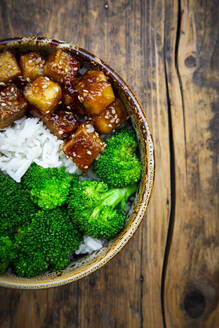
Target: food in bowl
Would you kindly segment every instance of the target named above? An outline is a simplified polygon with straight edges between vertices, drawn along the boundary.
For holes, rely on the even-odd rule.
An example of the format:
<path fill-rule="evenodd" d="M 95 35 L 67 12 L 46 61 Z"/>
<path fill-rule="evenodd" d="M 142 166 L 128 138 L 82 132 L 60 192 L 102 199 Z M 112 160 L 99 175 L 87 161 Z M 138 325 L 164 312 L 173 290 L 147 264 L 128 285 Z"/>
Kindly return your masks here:
<path fill-rule="evenodd" d="M 30 278 L 46 270 L 53 271 L 64 269 L 70 262 L 73 256 L 91 252 L 102 247 L 105 241 L 116 237 L 124 228 L 131 197 L 136 193 L 142 170 L 142 164 L 138 152 L 138 144 L 132 124 L 129 120 L 129 114 L 123 102 L 115 92 L 109 78 L 100 70 L 89 69 L 69 52 L 59 49 L 54 51 L 48 57 L 39 52 L 30 52 L 23 53 L 8 51 L 0 53 L 0 184 L 1 189 L 0 204 L 0 272 L 10 270 L 19 276 Z"/>

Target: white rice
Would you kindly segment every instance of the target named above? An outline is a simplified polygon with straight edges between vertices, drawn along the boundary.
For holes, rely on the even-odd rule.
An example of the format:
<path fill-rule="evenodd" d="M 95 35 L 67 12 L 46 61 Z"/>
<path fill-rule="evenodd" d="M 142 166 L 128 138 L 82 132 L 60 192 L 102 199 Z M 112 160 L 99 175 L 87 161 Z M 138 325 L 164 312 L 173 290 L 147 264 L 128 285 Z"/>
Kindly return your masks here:
<path fill-rule="evenodd" d="M 59 167 L 64 166 L 68 172 L 72 174 L 75 173 L 80 174 L 81 172 L 75 164 L 69 159 L 66 156 L 61 150 L 62 141 L 57 139 L 43 124 L 38 118 L 29 118 L 23 117 L 22 119 L 15 121 L 13 126 L 0 130 L 0 169 L 7 174 L 17 182 L 20 182 L 22 177 L 33 162 L 45 168 L 52 167 Z M 83 240 L 78 250 L 75 252 L 77 255 L 91 253 L 94 251 L 99 250 L 103 245 L 104 241 L 93 238 L 89 236 L 84 236 Z"/>
<path fill-rule="evenodd" d="M 0 169 L 6 173 L 17 182 L 20 182 L 22 177 L 28 169 L 32 162 L 33 162 L 45 168 L 65 166 L 67 171 L 70 173 L 76 173 L 80 174 L 80 171 L 74 163 L 64 155 L 60 148 L 63 141 L 57 139 L 43 124 L 38 118 L 29 118 L 23 117 L 22 119 L 15 121 L 13 126 L 7 128 L 0 132 Z"/>
<path fill-rule="evenodd" d="M 104 241 L 105 240 L 101 240 L 88 236 L 85 235 L 83 238 L 83 240 L 80 245 L 78 250 L 75 251 L 76 256 L 77 255 L 82 254 L 90 254 L 94 251 L 98 250 L 103 247 Z"/>

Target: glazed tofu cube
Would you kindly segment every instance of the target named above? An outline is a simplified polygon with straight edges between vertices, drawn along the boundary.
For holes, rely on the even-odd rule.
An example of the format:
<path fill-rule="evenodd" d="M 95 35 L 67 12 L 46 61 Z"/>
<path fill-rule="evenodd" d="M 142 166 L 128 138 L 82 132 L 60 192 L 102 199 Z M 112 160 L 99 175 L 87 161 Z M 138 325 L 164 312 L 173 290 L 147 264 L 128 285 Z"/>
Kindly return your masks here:
<path fill-rule="evenodd" d="M 4 82 L 13 81 L 20 75 L 21 75 L 21 71 L 18 65 L 17 61 L 15 57 L 11 52 L 7 51 L 6 52 L 0 53 L 0 82 Z"/>
<path fill-rule="evenodd" d="M 43 74 L 43 67 L 45 63 L 45 61 L 43 57 L 40 54 L 32 52 L 22 55 L 20 58 L 20 64 L 22 71 L 24 77 L 28 80 L 28 79 L 33 81 L 34 80 L 39 76 Z"/>
<path fill-rule="evenodd" d="M 5 88 L 0 92 L 0 128 L 5 128 L 12 124 L 14 121 L 20 118 L 24 115 L 26 107 L 27 107 L 27 103 L 23 97 L 21 92 L 17 87 L 17 86 L 12 84 Z"/>
<path fill-rule="evenodd" d="M 54 111 L 62 96 L 62 91 L 60 86 L 56 83 L 52 81 L 47 77 L 38 77 L 37 79 L 27 86 L 24 92 L 25 97 L 28 101 L 31 104 L 35 106 L 40 110 L 43 115 L 46 114 L 50 113 Z"/>
<path fill-rule="evenodd" d="M 62 149 L 65 154 L 72 159 L 75 163 L 82 171 L 86 172 L 93 161 L 97 158 L 98 154 L 104 151 L 104 144 L 98 134 L 90 123 L 82 123 L 76 131 L 70 140 L 64 143 Z"/>
<path fill-rule="evenodd" d="M 114 93 L 111 85 L 104 73 L 100 71 L 95 71 L 87 71 L 81 79 L 76 85 L 76 90 L 78 91 L 78 95 L 79 101 L 83 104 L 86 109 L 87 113 L 93 115 L 97 115 L 101 113 L 108 105 L 112 103 L 115 99 Z"/>
<path fill-rule="evenodd" d="M 27 109 L 28 113 L 29 113 L 33 116 L 37 118 L 38 118 L 42 119 L 43 117 L 43 115 L 39 109 L 34 106 L 30 104 L 29 104 Z M 47 115 L 49 115 L 48 113 Z"/>
<path fill-rule="evenodd" d="M 56 138 L 62 139 L 67 137 L 78 127 L 79 123 L 75 114 L 71 112 L 63 110 L 57 110 L 51 114 L 45 116 L 44 115 L 42 119 L 44 123 L 51 132 L 52 133 L 58 137 Z"/>
<path fill-rule="evenodd" d="M 85 109 L 81 102 L 79 100 L 77 91 L 74 86 L 70 81 L 66 81 L 62 88 L 63 94 L 63 104 L 67 106 L 67 109 L 77 114 L 84 115 L 85 113 Z"/>
<path fill-rule="evenodd" d="M 125 109 L 122 103 L 119 99 L 116 99 L 113 103 L 108 106 L 100 115 L 96 116 L 93 117 L 92 121 L 97 131 L 102 134 L 107 134 L 109 133 L 121 124 L 127 119 L 127 114 Z"/>
<path fill-rule="evenodd" d="M 73 94 L 71 94 L 65 93 L 63 96 L 63 102 L 67 107 L 67 109 L 77 114 L 84 115 L 85 113 L 85 109 L 81 102 L 78 99 L 77 93 Z"/>
<path fill-rule="evenodd" d="M 80 64 L 78 60 L 68 53 L 60 49 L 57 50 L 57 51 L 50 55 L 50 56 L 46 62 L 46 64 L 44 68 L 44 74 L 46 75 L 55 81 L 60 83 L 64 83 L 64 81 L 68 80 L 73 81 L 75 80 L 75 76 L 80 66 Z"/>

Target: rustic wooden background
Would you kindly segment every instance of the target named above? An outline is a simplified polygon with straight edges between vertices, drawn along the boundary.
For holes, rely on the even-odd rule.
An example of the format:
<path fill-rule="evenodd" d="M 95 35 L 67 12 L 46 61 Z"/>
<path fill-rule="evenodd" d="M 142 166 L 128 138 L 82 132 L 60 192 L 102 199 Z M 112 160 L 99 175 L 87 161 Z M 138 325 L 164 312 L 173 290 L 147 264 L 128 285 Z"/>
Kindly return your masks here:
<path fill-rule="evenodd" d="M 218 162 L 219 144 L 219 103 L 217 93 L 219 89 L 219 45 L 218 41 L 219 23 L 218 0 L 82 0 L 0 0 L 0 38 L 37 35 L 70 41 L 96 54 L 112 66 L 127 82 L 136 94 L 144 108 L 151 125 L 156 149 L 156 178 L 152 200 L 145 219 L 138 231 L 128 245 L 111 263 L 83 280 L 61 287 L 48 290 L 27 291 L 0 289 L 0 328 L 102 328 L 144 328 L 219 327 L 219 200 Z"/>

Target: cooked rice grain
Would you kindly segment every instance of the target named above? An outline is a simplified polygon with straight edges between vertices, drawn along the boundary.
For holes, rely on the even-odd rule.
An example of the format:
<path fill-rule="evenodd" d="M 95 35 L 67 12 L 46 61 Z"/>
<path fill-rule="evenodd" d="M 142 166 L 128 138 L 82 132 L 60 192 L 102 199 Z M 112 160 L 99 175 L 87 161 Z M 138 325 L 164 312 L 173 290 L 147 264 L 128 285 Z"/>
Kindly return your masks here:
<path fill-rule="evenodd" d="M 45 168 L 52 167 L 58 167 L 65 166 L 67 171 L 70 173 L 80 173 L 80 171 L 74 163 L 64 155 L 60 148 L 63 141 L 57 139 L 57 137 L 50 133 L 50 131 L 44 127 L 43 122 L 36 118 L 29 118 L 23 117 L 23 118 L 14 122 L 13 126 L 3 129 L 0 133 L 0 169 L 13 178 L 16 182 L 20 182 L 22 177 L 28 169 L 32 162 L 33 162 Z"/>

